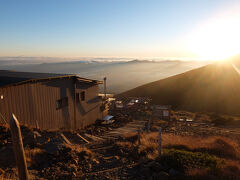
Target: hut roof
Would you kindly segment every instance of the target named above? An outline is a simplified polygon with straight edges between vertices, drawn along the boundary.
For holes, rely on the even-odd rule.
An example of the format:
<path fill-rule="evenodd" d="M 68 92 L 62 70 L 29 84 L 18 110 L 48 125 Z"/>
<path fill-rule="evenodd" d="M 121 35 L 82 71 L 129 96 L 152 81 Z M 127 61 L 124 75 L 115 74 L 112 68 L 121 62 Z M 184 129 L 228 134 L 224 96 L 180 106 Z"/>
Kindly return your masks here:
<path fill-rule="evenodd" d="M 41 81 L 53 79 L 70 78 L 75 78 L 79 81 L 82 82 L 91 83 L 102 84 L 102 81 L 95 80 L 78 77 L 76 74 L 63 74 L 47 73 L 29 72 L 23 72 L 4 70 L 0 70 L 0 87 L 4 86 L 16 85 L 25 83 Z"/>

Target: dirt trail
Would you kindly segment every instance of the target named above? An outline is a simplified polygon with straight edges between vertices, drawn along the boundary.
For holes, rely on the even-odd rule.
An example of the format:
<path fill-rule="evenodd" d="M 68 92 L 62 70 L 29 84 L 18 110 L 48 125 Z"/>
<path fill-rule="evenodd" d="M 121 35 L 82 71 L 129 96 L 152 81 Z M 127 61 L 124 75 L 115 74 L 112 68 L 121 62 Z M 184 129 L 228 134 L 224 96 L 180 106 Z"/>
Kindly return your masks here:
<path fill-rule="evenodd" d="M 121 137 L 127 134 L 135 133 L 139 130 L 143 130 L 145 128 L 147 121 L 145 120 L 133 120 L 133 121 L 129 123 L 122 127 L 115 129 L 111 131 L 110 131 L 103 136 L 104 137 L 116 138 Z"/>
<path fill-rule="evenodd" d="M 93 179 L 97 178 L 104 179 L 117 179 L 121 176 L 121 179 L 127 179 L 131 178 L 132 173 L 128 173 L 137 165 L 137 163 L 121 156 L 121 152 L 119 152 L 119 150 L 114 144 L 116 140 L 120 138 L 129 133 L 136 133 L 139 129 L 142 130 L 144 129 L 147 122 L 148 121 L 140 120 L 132 120 L 134 121 L 128 123 L 124 126 L 113 130 L 108 132 L 102 136 L 99 137 L 103 139 L 101 140 L 97 141 L 93 141 L 88 144 L 86 144 L 86 147 L 93 152 L 94 152 L 95 156 L 98 157 L 98 162 L 92 167 L 91 168 L 92 170 L 86 173 L 82 176 L 77 178 L 86 179 Z"/>
<path fill-rule="evenodd" d="M 107 141 L 99 142 L 94 142 L 87 145 L 87 148 L 94 152 L 96 157 L 98 157 L 98 162 L 91 167 L 91 170 L 80 177 L 76 177 L 76 179 L 80 178 L 81 179 L 97 179 L 95 178 L 102 179 L 117 179 L 121 176 L 121 179 L 130 179 L 129 174 L 128 172 L 129 168 L 134 167 L 136 164 L 134 162 L 130 162 L 128 159 L 120 157 L 118 149 L 115 148 L 117 147 L 113 145 L 114 141 L 115 140 L 111 140 Z"/>

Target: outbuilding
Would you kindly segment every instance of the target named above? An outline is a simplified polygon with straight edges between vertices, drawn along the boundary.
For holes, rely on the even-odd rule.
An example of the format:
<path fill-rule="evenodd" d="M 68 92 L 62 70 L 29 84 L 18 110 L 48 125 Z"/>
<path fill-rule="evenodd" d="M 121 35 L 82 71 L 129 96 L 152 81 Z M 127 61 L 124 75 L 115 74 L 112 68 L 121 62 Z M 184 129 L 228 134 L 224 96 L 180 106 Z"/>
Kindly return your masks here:
<path fill-rule="evenodd" d="M 61 130 L 59 129 L 67 130 L 82 129 L 87 126 L 93 124 L 98 119 L 104 117 L 107 113 L 103 107 L 104 103 L 102 99 L 98 96 L 99 92 L 99 84 L 104 83 L 101 81 L 78 77 L 77 75 L 43 73 L 19 72 L 0 70 L 0 123 L 9 123 L 12 112 L 15 114 L 21 124 L 32 126 L 47 130 Z"/>
<path fill-rule="evenodd" d="M 170 118 L 170 114 L 171 106 L 169 105 L 156 105 L 152 106 L 153 113 L 153 117 L 157 118 L 166 119 L 164 120 L 169 120 Z"/>

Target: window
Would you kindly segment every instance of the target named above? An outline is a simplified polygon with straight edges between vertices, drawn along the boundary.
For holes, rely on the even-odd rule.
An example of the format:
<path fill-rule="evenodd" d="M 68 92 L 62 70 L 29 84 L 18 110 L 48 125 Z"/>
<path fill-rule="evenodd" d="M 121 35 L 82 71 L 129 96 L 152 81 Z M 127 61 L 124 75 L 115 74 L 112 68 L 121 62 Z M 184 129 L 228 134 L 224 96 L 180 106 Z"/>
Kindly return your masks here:
<path fill-rule="evenodd" d="M 68 106 L 68 97 L 65 97 L 56 101 L 56 109 L 60 109 L 64 107 Z"/>
<path fill-rule="evenodd" d="M 79 93 L 76 93 L 76 102 L 79 103 L 80 101 L 80 97 Z"/>
<path fill-rule="evenodd" d="M 80 103 L 80 101 L 85 101 L 85 91 L 80 92 L 82 93 L 76 93 L 76 103 Z"/>
<path fill-rule="evenodd" d="M 81 101 L 85 101 L 85 91 L 84 91 L 82 92 L 81 93 Z"/>

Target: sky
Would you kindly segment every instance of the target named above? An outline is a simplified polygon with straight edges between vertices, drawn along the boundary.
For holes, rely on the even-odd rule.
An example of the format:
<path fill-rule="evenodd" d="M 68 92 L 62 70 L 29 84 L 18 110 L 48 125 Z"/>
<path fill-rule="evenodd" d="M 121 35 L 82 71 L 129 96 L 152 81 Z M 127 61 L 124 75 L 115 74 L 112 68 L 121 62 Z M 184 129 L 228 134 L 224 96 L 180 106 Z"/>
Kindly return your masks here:
<path fill-rule="evenodd" d="M 59 57 L 146 57 L 152 58 L 156 57 L 179 58 L 220 58 L 237 54 L 240 50 L 236 41 L 240 40 L 238 35 L 240 28 L 240 1 L 235 0 L 123 0 L 20 0 L 0 0 L 0 56 L 24 56 Z"/>

